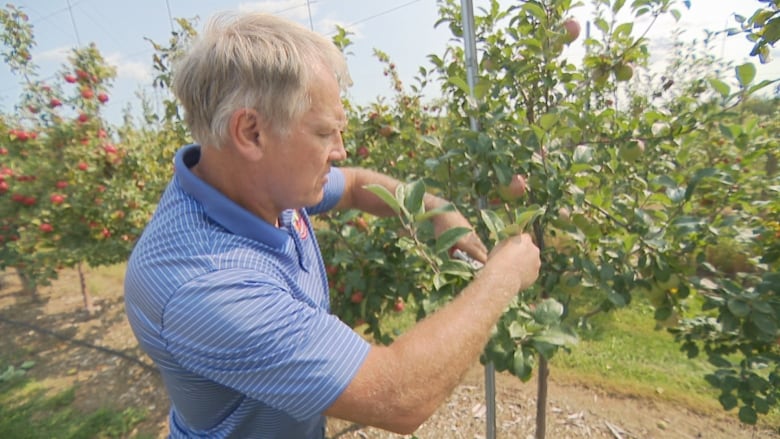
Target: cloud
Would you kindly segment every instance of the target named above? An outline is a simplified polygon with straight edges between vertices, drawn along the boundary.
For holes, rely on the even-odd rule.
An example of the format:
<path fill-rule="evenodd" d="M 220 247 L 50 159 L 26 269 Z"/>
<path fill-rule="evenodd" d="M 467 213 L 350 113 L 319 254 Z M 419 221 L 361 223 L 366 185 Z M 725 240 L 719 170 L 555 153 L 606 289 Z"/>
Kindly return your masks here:
<path fill-rule="evenodd" d="M 72 47 L 63 46 L 48 50 L 36 55 L 37 60 L 43 62 L 51 62 L 62 63 L 67 62 L 68 58 L 72 52 Z"/>
<path fill-rule="evenodd" d="M 151 81 L 152 77 L 151 67 L 148 66 L 148 63 L 125 59 L 121 53 L 114 53 L 106 56 L 107 63 L 115 67 L 118 79 L 127 79 L 143 83 L 147 83 Z"/>

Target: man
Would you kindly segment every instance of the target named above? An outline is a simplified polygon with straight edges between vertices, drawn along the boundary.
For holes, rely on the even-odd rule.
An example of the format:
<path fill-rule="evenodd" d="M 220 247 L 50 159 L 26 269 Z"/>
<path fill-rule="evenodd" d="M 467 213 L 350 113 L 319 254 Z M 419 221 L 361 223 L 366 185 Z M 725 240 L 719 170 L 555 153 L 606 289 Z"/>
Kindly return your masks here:
<path fill-rule="evenodd" d="M 127 315 L 140 344 L 159 367 L 171 401 L 170 437 L 323 438 L 326 415 L 406 434 L 414 431 L 444 401 L 478 357 L 500 315 L 515 294 L 535 281 L 540 266 L 539 253 L 527 234 L 512 238 L 495 247 L 490 256 L 474 233 L 462 239 L 457 246 L 485 264 L 476 278 L 455 300 L 387 346 L 371 346 L 329 312 L 328 284 L 309 215 L 331 209 L 357 208 L 376 215 L 392 215 L 392 210 L 363 186 L 380 183 L 393 192 L 399 181 L 364 169 L 338 169 L 330 165 L 346 157 L 341 134 L 347 123 L 340 93 L 350 82 L 344 57 L 329 40 L 291 22 L 263 14 L 218 15 L 175 67 L 173 89 L 185 110 L 187 122 L 198 145 L 185 146 L 175 156 L 175 174 L 129 260 L 125 282 Z M 437 233 L 470 223 L 455 211 L 432 218 Z M 428 193 L 424 202 L 429 210 L 446 202 Z"/>

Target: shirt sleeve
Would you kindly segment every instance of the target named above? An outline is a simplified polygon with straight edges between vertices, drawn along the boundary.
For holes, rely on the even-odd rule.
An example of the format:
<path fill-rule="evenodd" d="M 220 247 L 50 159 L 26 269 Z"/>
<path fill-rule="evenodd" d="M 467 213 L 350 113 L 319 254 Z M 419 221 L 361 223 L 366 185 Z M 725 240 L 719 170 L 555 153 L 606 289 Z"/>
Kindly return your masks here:
<path fill-rule="evenodd" d="M 243 270 L 229 270 L 211 274 L 189 283 L 176 294 L 166 308 L 162 333 L 170 353 L 184 368 L 249 396 L 301 420 L 320 414 L 332 404 L 349 384 L 368 354 L 370 345 L 350 328 L 324 310 L 313 307 L 297 299 L 280 287 L 266 282 L 256 281 L 257 273 Z"/>
<path fill-rule="evenodd" d="M 345 188 L 345 178 L 343 172 L 340 168 L 332 167 L 328 176 L 328 180 L 324 188 L 324 197 L 318 204 L 307 208 L 307 213 L 312 214 L 323 213 L 335 207 L 343 195 Z"/>

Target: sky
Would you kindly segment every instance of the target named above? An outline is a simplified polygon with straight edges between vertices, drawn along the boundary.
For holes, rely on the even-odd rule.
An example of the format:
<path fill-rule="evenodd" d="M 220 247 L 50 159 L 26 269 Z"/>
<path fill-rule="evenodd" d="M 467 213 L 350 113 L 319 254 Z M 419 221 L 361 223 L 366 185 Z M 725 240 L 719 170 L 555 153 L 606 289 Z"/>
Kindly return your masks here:
<path fill-rule="evenodd" d="M 73 48 L 95 43 L 102 54 L 118 71 L 105 108 L 105 117 L 119 124 L 124 109 L 130 104 L 133 114 L 140 114 L 139 91 L 154 97 L 152 62 L 153 50 L 149 40 L 164 44 L 168 42 L 175 18 L 197 19 L 198 30 L 213 13 L 226 10 L 255 10 L 274 13 L 294 20 L 326 35 L 334 35 L 336 23 L 353 33 L 348 63 L 355 83 L 349 92 L 350 98 L 363 105 L 380 96 L 391 96 L 391 89 L 373 52 L 376 48 L 386 53 L 397 66 L 402 79 L 409 84 L 421 66 L 428 66 L 428 54 L 440 54 L 452 37 L 446 26 L 433 27 L 439 15 L 435 0 L 288 0 L 256 1 L 217 0 L 9 0 L 28 14 L 37 44 L 33 51 L 33 61 L 39 65 L 41 78 L 51 78 L 62 65 Z M 692 0 L 689 11 L 678 1 L 683 16 L 678 24 L 669 16 L 659 21 L 648 36 L 651 41 L 650 51 L 657 66 L 662 64 L 671 45 L 670 35 L 675 26 L 684 29 L 684 39 L 702 39 L 705 30 L 719 30 L 737 25 L 732 14 L 750 15 L 762 4 L 757 0 Z M 741 35 L 720 38 L 717 55 L 736 64 L 751 61 L 758 67 L 758 79 L 780 79 L 780 47 L 772 49 L 773 61 L 763 65 L 749 55 L 752 44 Z M 0 111 L 8 112 L 19 99 L 18 81 L 5 66 L 0 71 Z M 572 61 L 583 54 L 581 38 L 566 50 Z M 590 18 L 589 6 L 585 5 L 572 11 L 582 24 Z M 477 13 L 488 0 L 472 0 Z M 500 0 L 502 5 L 518 4 L 519 0 Z M 638 20 L 634 29 L 641 29 L 643 21 Z"/>

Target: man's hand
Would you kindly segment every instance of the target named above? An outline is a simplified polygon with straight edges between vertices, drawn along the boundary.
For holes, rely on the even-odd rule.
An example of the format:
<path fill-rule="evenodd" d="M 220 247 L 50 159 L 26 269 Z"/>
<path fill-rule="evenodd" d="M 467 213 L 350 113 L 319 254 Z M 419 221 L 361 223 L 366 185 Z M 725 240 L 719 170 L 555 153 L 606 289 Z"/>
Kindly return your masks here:
<path fill-rule="evenodd" d="M 455 210 L 437 215 L 431 219 L 434 229 L 434 233 L 437 238 L 447 230 L 458 227 L 463 227 L 472 230 L 470 233 L 463 236 L 456 242 L 455 247 L 465 252 L 471 257 L 478 261 L 483 263 L 487 261 L 488 252 L 487 248 L 473 229 L 472 225 L 469 222 L 459 211 Z M 447 204 L 447 201 L 432 195 L 426 195 L 425 202 L 427 211 Z"/>

